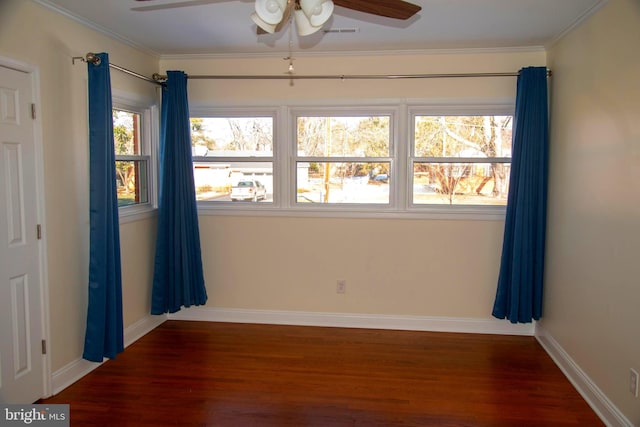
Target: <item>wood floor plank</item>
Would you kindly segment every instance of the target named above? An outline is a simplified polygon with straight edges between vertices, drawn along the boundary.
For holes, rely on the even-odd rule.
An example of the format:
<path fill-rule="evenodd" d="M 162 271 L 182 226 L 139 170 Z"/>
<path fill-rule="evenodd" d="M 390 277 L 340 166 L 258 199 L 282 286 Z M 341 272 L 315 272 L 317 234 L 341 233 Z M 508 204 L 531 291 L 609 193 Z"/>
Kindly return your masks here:
<path fill-rule="evenodd" d="M 71 405 L 71 424 L 79 426 L 323 426 L 518 426 L 600 426 L 604 425 L 533 337 L 445 333 L 202 322 L 168 321 L 130 346 L 116 359 L 107 362 L 78 382 L 43 403 L 67 403 Z"/>

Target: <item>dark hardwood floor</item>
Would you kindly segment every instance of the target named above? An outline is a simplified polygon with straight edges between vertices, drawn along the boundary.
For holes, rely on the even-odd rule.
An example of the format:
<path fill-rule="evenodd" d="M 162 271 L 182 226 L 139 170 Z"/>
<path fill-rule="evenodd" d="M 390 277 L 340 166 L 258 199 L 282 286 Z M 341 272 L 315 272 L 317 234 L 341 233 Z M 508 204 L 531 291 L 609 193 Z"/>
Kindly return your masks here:
<path fill-rule="evenodd" d="M 71 426 L 320 426 L 324 427 L 339 426 L 599 426 L 603 424 L 533 337 L 442 333 L 199 322 L 168 321 L 129 347 L 115 360 L 108 361 L 90 374 L 57 395 L 39 403 L 69 403 L 71 408 Z"/>

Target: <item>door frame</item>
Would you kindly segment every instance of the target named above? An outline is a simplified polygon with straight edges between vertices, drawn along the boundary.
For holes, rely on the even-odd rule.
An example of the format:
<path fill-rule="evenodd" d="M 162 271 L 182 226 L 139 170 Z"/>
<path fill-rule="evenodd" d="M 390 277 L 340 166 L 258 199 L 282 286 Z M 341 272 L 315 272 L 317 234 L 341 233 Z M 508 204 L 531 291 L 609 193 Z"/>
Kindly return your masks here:
<path fill-rule="evenodd" d="M 46 341 L 46 354 L 42 355 L 43 371 L 43 384 L 42 397 L 50 397 L 52 392 L 51 357 L 50 322 L 49 288 L 48 283 L 47 256 L 45 203 L 44 190 L 44 166 L 42 122 L 41 118 L 42 114 L 40 98 L 40 76 L 38 67 L 18 60 L 0 55 L 0 66 L 6 68 L 25 73 L 30 77 L 31 82 L 32 98 L 30 102 L 34 104 L 36 113 L 33 120 L 35 163 L 36 174 L 35 181 L 36 186 L 35 195 L 37 208 L 36 213 L 37 223 L 41 225 L 42 232 L 41 237 L 37 242 L 38 247 L 39 283 L 39 290 L 41 302 L 41 321 L 42 339 Z"/>

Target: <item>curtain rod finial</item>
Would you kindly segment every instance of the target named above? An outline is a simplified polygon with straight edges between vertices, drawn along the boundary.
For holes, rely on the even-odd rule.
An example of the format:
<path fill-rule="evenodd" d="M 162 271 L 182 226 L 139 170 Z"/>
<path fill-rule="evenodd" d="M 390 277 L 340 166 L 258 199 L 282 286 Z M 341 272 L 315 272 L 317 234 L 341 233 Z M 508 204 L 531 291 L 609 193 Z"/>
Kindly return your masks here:
<path fill-rule="evenodd" d="M 90 52 L 86 54 L 86 61 L 91 63 L 95 65 L 99 65 L 101 62 L 101 58 L 91 52 Z"/>

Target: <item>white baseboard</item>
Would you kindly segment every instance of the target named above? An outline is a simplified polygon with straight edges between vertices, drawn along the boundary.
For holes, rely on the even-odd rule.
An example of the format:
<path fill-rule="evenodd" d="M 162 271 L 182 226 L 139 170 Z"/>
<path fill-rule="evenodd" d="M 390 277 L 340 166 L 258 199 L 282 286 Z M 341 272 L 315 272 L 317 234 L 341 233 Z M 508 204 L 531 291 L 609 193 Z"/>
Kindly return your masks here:
<path fill-rule="evenodd" d="M 168 320 L 184 320 L 268 324 L 335 327 L 425 331 L 494 334 L 507 335 L 521 335 L 534 336 L 534 324 L 519 324 L 515 325 L 503 320 L 474 318 L 459 318 L 391 315 L 361 314 L 314 312 L 259 310 L 231 309 L 202 307 L 193 307 L 168 315 Z"/>
<path fill-rule="evenodd" d="M 579 366 L 550 334 L 550 333 L 539 324 L 537 324 L 535 330 L 535 336 L 538 341 L 573 385 L 604 423 L 610 427 L 634 427 L 633 423 L 625 417 Z"/>
<path fill-rule="evenodd" d="M 101 365 L 104 362 L 91 362 L 81 358 L 70 363 L 53 373 L 52 378 L 52 389 L 53 395 L 57 394 L 77 381 Z M 148 315 L 124 330 L 124 346 L 128 346 L 167 320 L 166 315 L 158 316 L 154 316 Z"/>
<path fill-rule="evenodd" d="M 132 344 L 143 336 L 150 332 L 154 329 L 159 326 L 167 320 L 167 315 L 148 315 L 132 325 L 131 325 L 124 330 L 124 342 L 125 348 Z"/>

